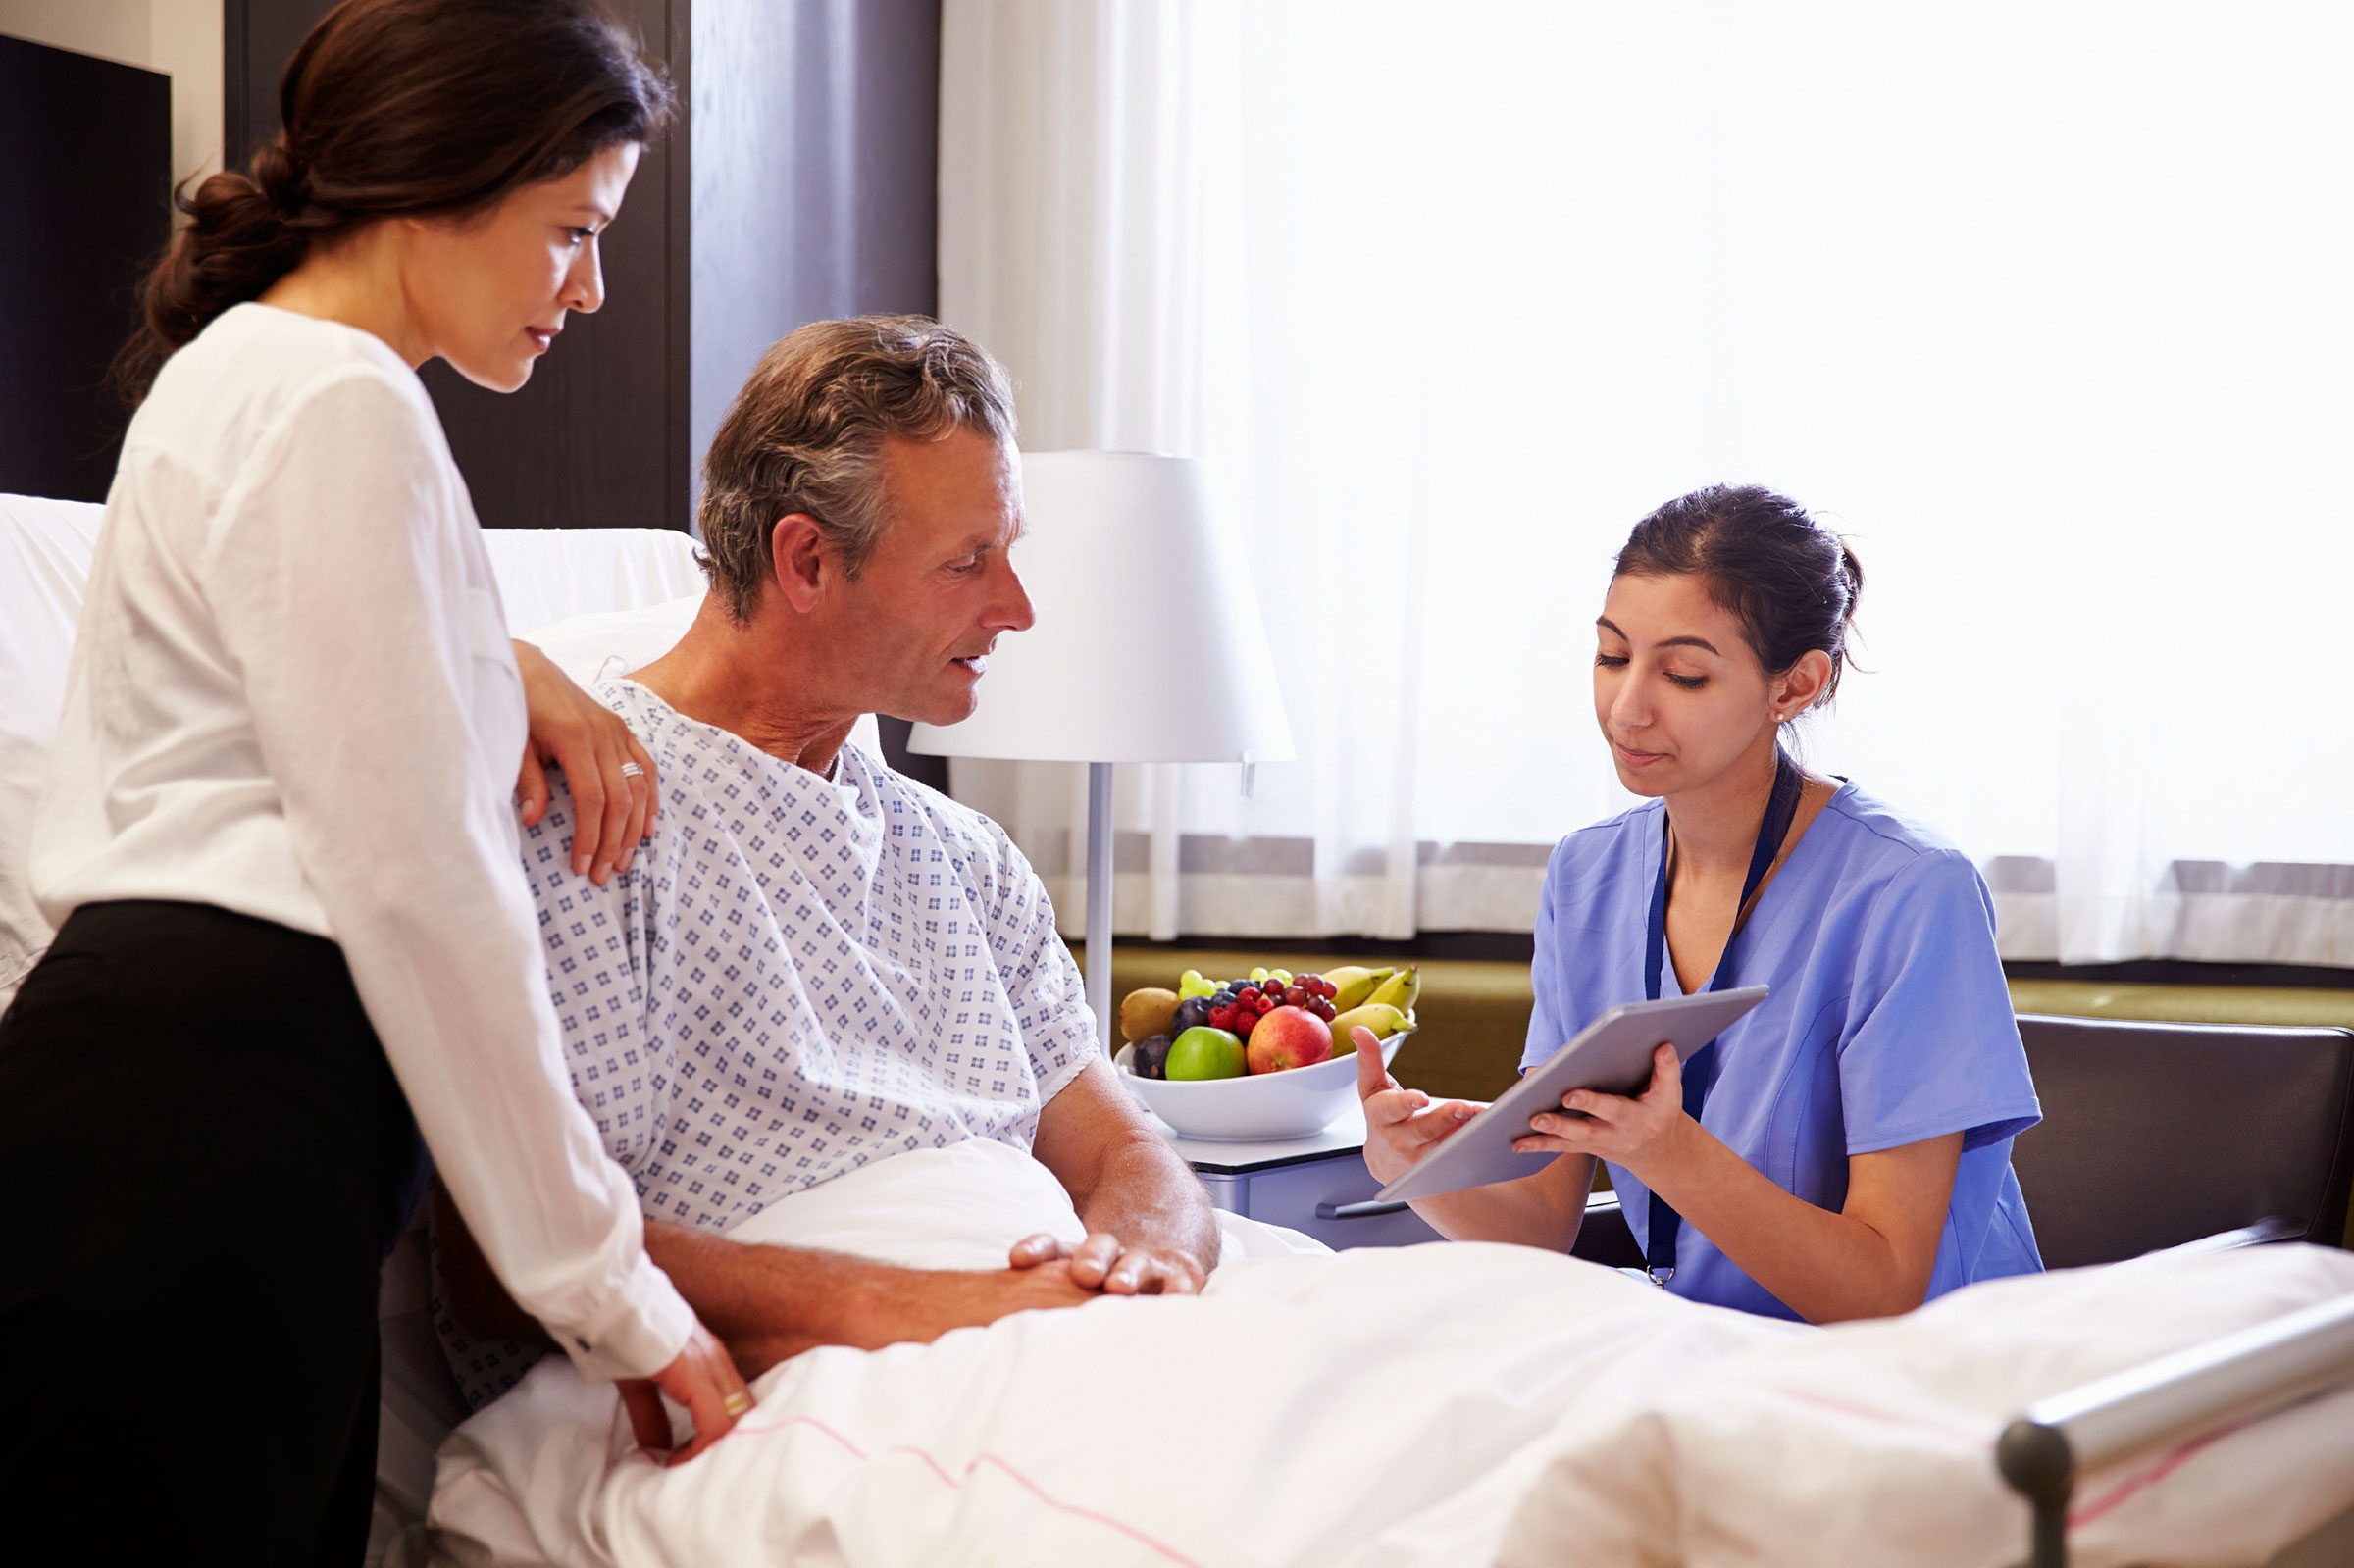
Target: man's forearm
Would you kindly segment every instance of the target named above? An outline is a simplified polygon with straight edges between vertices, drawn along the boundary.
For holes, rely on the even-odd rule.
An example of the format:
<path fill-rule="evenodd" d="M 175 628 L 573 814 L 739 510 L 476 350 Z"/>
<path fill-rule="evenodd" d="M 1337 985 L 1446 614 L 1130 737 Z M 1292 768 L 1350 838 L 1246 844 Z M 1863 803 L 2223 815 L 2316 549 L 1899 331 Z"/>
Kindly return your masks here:
<path fill-rule="evenodd" d="M 852 1342 L 881 1329 L 889 1314 L 875 1309 L 891 1298 L 893 1283 L 910 1272 L 836 1253 L 742 1243 L 649 1218 L 643 1222 L 647 1256 L 668 1275 L 702 1322 L 734 1349 L 757 1343 L 770 1352 L 763 1366 L 823 1342 Z M 492 1272 L 455 1207 L 437 1188 L 435 1194 L 444 1288 L 453 1313 L 469 1334 L 555 1347 L 542 1327 L 517 1304 Z"/>
<path fill-rule="evenodd" d="M 1096 1293 L 1074 1283 L 1067 1265 L 1020 1270 L 935 1270 L 907 1268 L 823 1250 L 748 1243 L 649 1220 L 645 1230 L 648 1256 L 667 1273 L 705 1325 L 721 1338 L 747 1379 L 821 1344 L 872 1349 L 899 1342 L 928 1342 L 956 1328 L 986 1326 L 1015 1312 L 1082 1305 Z"/>
<path fill-rule="evenodd" d="M 749 1376 L 753 1362 L 763 1369 L 822 1343 L 862 1344 L 880 1331 L 879 1345 L 900 1337 L 887 1332 L 895 1284 L 903 1284 L 910 1271 L 843 1254 L 811 1249 L 740 1242 L 692 1229 L 648 1219 L 645 1225 L 646 1255 L 668 1275 L 706 1326 L 735 1351 Z"/>
<path fill-rule="evenodd" d="M 747 1379 L 794 1355 L 827 1343 L 873 1349 L 903 1341 L 928 1341 L 955 1328 L 987 1325 L 1014 1312 L 1081 1305 L 1097 1292 L 1075 1284 L 1065 1263 L 1019 1270 L 915 1270 L 827 1251 L 742 1242 L 651 1219 L 643 1223 L 647 1255 L 670 1279 L 706 1327 L 721 1339 Z M 438 1211 L 446 1291 L 462 1327 L 477 1337 L 514 1340 L 555 1348 L 542 1328 L 516 1304 L 488 1268 L 453 1206 L 443 1203 Z"/>

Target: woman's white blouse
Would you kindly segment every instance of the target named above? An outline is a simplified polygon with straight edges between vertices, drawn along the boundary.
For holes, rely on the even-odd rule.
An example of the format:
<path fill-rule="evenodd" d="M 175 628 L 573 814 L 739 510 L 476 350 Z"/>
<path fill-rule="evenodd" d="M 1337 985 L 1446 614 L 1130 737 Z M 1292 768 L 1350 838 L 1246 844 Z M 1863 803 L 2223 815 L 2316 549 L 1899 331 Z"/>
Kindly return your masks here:
<path fill-rule="evenodd" d="M 53 925 L 84 902 L 136 898 L 208 903 L 336 940 L 442 1178 L 505 1286 L 593 1376 L 646 1376 L 683 1346 L 692 1314 L 644 1254 L 638 1200 L 568 1087 L 511 804 L 527 728 L 523 696 L 493 580 L 470 502 L 421 381 L 383 341 L 357 329 L 251 303 L 227 312 L 168 362 L 129 429 L 97 547 L 31 857 L 34 894 Z"/>

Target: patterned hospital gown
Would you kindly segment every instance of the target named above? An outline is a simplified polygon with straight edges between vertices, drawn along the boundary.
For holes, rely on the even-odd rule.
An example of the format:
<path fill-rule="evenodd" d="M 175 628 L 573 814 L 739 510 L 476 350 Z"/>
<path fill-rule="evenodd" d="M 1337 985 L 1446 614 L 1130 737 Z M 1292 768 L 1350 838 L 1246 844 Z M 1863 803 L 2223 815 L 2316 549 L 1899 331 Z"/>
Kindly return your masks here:
<path fill-rule="evenodd" d="M 523 832 L 524 862 L 537 905 L 551 992 L 575 1089 L 652 1218 L 718 1232 L 774 1200 L 895 1153 L 985 1138 L 1028 1150 L 1042 1108 L 1099 1050 L 1080 977 L 1036 874 L 997 824 L 845 745 L 831 780 L 769 756 L 736 735 L 683 717 L 642 685 L 609 678 L 595 693 L 623 716 L 655 760 L 662 796 L 653 835 L 631 868 L 600 888 L 569 868 L 573 806 L 559 775 L 542 822 Z M 511 1386 L 537 1357 L 527 1346 L 468 1340 L 442 1306 L 436 1271 L 435 1321 L 467 1397 L 478 1407 Z"/>

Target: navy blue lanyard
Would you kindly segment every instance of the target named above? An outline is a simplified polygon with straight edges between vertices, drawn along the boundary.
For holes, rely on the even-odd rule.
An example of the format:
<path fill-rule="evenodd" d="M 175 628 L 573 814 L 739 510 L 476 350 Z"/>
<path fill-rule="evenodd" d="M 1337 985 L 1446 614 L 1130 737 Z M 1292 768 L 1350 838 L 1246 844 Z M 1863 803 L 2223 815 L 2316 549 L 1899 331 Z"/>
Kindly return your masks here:
<path fill-rule="evenodd" d="M 1735 922 L 1715 971 L 1702 992 L 1722 989 L 1732 979 L 1734 949 L 1754 897 L 1774 861 L 1796 814 L 1803 786 L 1803 775 L 1787 753 L 1777 747 L 1775 776 L 1736 911 Z M 1662 856 L 1649 910 L 1645 971 L 1646 997 L 1655 1001 L 1662 996 L 1665 956 L 1665 917 L 1668 891 L 1667 822 L 1663 811 Z M 1646 1267 L 1655 1283 L 1664 1287 L 1675 1273 L 1676 1245 L 1682 1223 L 1680 1213 L 1655 1193 L 1650 1196 Z M 1684 1111 L 1698 1122 L 1717 1069 L 1714 1038 L 1683 1059 L 1681 1072 Z"/>

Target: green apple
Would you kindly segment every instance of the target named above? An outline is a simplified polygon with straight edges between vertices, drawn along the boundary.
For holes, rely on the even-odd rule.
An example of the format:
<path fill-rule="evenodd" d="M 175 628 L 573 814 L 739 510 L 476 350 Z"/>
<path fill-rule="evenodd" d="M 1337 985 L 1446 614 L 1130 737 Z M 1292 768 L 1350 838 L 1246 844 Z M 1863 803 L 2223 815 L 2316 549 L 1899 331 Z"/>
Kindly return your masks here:
<path fill-rule="evenodd" d="M 1164 1071 L 1168 1081 L 1213 1080 L 1244 1076 L 1249 1071 L 1246 1049 L 1240 1037 L 1228 1031 L 1199 1025 L 1180 1034 L 1169 1048 Z"/>

